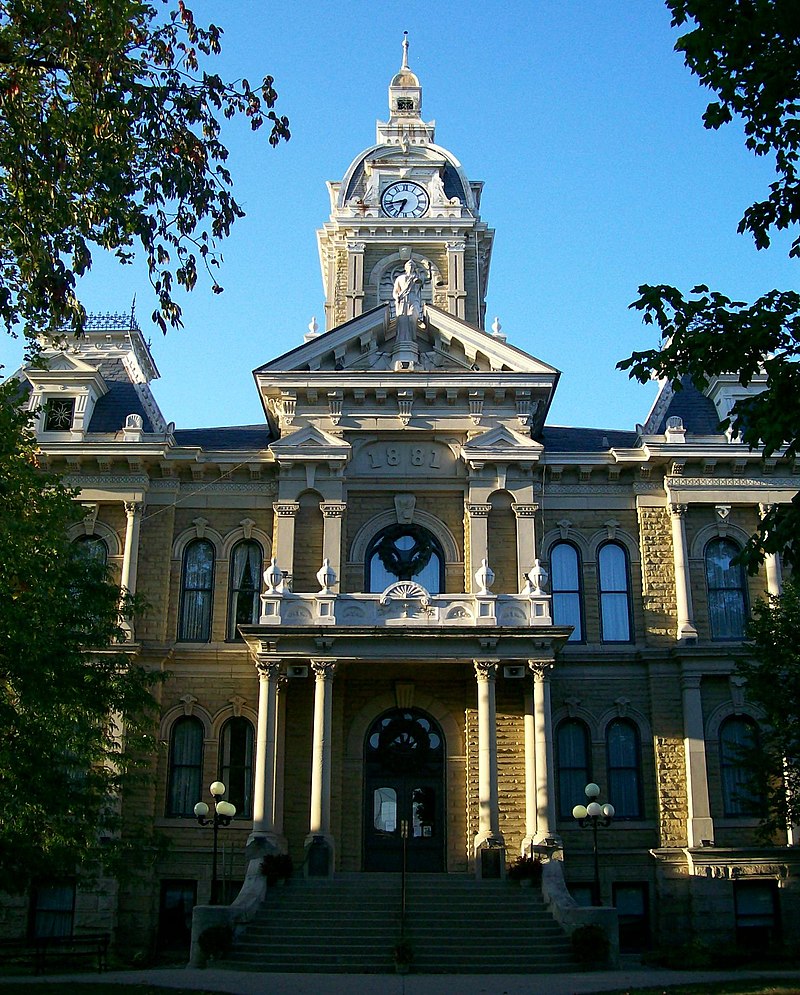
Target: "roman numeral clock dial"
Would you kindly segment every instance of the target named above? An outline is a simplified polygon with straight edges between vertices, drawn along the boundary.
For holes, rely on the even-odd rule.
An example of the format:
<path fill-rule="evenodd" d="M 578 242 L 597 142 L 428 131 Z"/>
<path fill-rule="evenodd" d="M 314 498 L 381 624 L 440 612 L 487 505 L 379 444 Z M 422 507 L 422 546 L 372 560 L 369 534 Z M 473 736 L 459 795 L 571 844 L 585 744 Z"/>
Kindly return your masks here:
<path fill-rule="evenodd" d="M 385 215 L 392 218 L 420 218 L 427 212 L 429 204 L 429 197 L 424 187 L 411 181 L 398 181 L 386 187 L 381 196 L 381 206 Z"/>

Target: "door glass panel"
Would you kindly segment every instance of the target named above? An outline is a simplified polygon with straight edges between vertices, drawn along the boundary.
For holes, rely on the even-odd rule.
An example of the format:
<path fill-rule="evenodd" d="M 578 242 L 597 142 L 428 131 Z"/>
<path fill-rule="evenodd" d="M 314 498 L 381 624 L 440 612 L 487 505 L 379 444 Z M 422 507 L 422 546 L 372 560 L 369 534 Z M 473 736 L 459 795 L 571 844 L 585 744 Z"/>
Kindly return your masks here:
<path fill-rule="evenodd" d="M 395 789 L 390 787 L 379 787 L 373 791 L 373 826 L 379 832 L 390 834 L 396 832 L 397 822 L 397 797 Z"/>
<path fill-rule="evenodd" d="M 430 787 L 420 787 L 412 789 L 412 838 L 430 838 L 434 836 L 435 816 L 435 790 Z"/>

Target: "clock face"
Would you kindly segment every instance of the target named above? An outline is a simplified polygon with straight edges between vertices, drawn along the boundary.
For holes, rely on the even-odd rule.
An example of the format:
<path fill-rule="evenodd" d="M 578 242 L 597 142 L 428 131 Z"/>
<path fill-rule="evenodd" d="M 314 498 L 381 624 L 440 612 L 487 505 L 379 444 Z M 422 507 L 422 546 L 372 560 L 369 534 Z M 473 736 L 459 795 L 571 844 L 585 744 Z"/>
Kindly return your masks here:
<path fill-rule="evenodd" d="M 403 180 L 391 184 L 385 188 L 381 196 L 381 206 L 384 213 L 388 216 L 394 218 L 419 218 L 425 214 L 429 205 L 429 197 L 424 187 L 416 183 Z"/>

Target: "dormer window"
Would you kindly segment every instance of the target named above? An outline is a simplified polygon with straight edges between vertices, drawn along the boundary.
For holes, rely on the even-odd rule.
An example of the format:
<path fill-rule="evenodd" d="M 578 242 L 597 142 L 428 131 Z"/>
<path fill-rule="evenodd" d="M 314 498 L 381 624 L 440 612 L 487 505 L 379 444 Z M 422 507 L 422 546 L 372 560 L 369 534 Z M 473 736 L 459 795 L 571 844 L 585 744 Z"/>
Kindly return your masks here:
<path fill-rule="evenodd" d="M 75 409 L 75 397 L 70 397 L 48 398 L 45 407 L 44 431 L 62 432 L 71 430 L 73 424 Z"/>

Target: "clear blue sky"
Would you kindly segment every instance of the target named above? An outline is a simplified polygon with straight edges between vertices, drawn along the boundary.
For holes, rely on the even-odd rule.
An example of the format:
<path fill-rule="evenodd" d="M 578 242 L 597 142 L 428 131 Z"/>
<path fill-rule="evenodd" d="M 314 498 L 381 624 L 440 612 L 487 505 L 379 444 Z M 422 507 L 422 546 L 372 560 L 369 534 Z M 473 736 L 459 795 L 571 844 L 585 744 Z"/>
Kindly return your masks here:
<path fill-rule="evenodd" d="M 774 286 L 790 288 L 796 272 L 782 244 L 760 253 L 735 230 L 744 208 L 763 193 L 772 178 L 772 165 L 745 152 L 738 126 L 707 133 L 700 119 L 709 97 L 682 65 L 666 8 L 656 0 L 515 0 L 433 4 L 419 0 L 381 4 L 314 0 L 293 4 L 201 2 L 191 4 L 198 20 L 216 20 L 226 29 L 217 70 L 230 77 L 274 75 L 280 112 L 290 117 L 293 139 L 275 151 L 242 123 L 227 130 L 236 193 L 247 212 L 224 249 L 223 295 L 212 295 L 206 283 L 185 299 L 185 329 L 163 335 L 148 321 L 153 304 L 145 270 L 99 259 L 84 285 L 84 301 L 91 311 L 126 310 L 136 293 L 137 311 L 163 378 L 152 385 L 166 418 L 181 427 L 254 423 L 263 419 L 250 370 L 300 343 L 312 314 L 322 323 L 323 297 L 314 233 L 330 212 L 325 180 L 340 179 L 356 153 L 374 143 L 375 119 L 386 117 L 388 81 L 399 65 L 403 29 L 410 32 L 410 64 L 423 84 L 423 117 L 437 121 L 437 141 L 459 157 L 469 177 L 486 181 L 481 214 L 496 231 L 488 301 L 489 324 L 498 315 L 510 342 L 563 371 L 550 423 L 630 429 L 647 415 L 656 388 L 634 385 L 613 368 L 617 360 L 655 343 L 655 336 L 628 307 L 641 283 L 673 283 L 686 290 L 700 282 L 748 300 Z M 2 338 L 0 360 L 10 370 L 19 365 L 20 347 Z"/>

